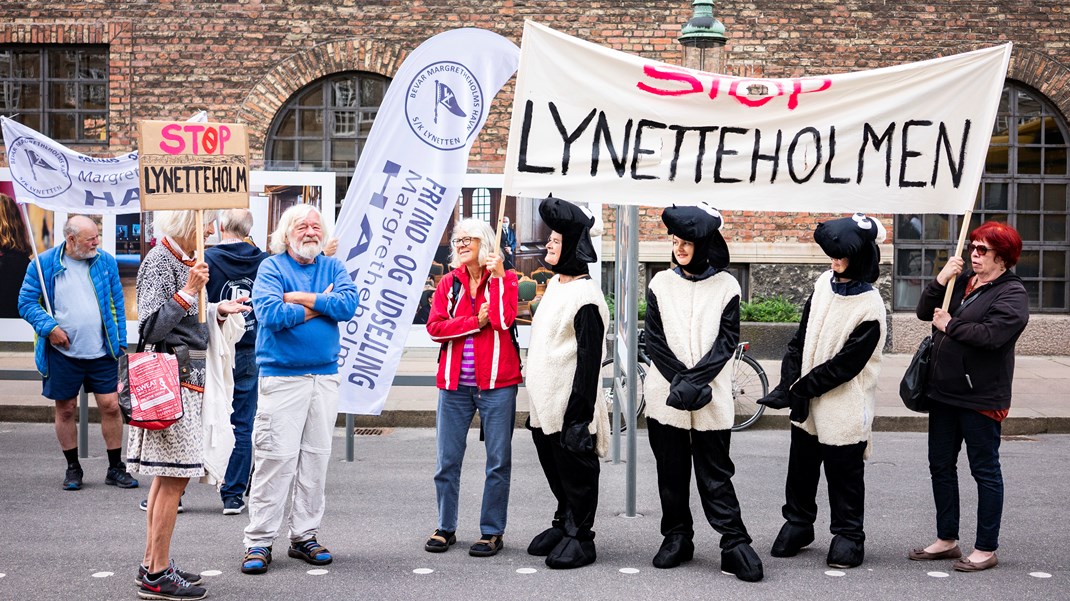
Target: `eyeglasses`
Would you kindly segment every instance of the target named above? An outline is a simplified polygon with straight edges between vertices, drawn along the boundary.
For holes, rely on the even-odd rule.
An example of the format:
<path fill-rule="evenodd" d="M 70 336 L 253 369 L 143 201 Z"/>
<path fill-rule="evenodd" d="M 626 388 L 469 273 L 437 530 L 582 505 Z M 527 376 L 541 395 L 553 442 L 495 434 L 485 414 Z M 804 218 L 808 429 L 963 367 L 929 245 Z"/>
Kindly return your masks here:
<path fill-rule="evenodd" d="M 473 239 L 472 237 L 466 237 L 460 238 L 455 238 L 451 240 L 452 246 L 460 248 L 467 247 L 472 243 Z"/>
<path fill-rule="evenodd" d="M 979 256 L 985 256 L 990 249 L 990 248 L 984 245 L 980 245 L 970 243 L 967 247 L 969 253 L 971 254 L 976 251 Z"/>

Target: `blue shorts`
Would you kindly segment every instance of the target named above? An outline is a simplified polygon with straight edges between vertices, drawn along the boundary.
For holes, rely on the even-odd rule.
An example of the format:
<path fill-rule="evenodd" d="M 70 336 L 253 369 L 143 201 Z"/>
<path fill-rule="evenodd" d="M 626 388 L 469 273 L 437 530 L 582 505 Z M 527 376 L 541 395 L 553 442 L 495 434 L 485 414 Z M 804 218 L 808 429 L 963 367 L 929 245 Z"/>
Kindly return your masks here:
<path fill-rule="evenodd" d="M 102 357 L 94 359 L 85 359 L 71 358 L 56 350 L 50 348 L 47 352 L 48 362 L 48 376 L 43 379 L 43 396 L 52 400 L 61 401 L 69 400 L 78 396 L 80 388 L 84 386 L 87 393 L 96 393 L 107 394 L 117 392 L 118 378 L 118 362 L 107 354 Z"/>

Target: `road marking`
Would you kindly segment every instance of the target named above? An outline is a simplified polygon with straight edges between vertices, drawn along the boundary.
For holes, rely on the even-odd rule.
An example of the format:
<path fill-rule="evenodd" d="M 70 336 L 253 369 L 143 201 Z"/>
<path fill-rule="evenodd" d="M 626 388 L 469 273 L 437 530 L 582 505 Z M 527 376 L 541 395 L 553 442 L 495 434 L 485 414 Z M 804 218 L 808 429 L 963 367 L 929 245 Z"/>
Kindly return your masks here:
<path fill-rule="evenodd" d="M 625 574 L 635 574 L 639 573 L 640 570 L 639 570 L 635 568 L 621 568 L 618 572 Z"/>
<path fill-rule="evenodd" d="M 113 575 L 113 572 L 105 571 L 100 571 L 102 572 L 97 572 L 92 574 L 92 577 L 97 578 L 104 578 L 109 577 Z"/>
<path fill-rule="evenodd" d="M 846 575 L 846 573 L 842 571 L 838 570 L 829 570 L 824 572 L 826 576 L 835 577 L 842 577 Z"/>
<path fill-rule="evenodd" d="M 219 570 L 207 570 L 200 572 L 200 575 L 205 576 L 212 577 L 221 575 L 223 573 Z"/>
<path fill-rule="evenodd" d="M 936 578 L 945 578 L 950 576 L 947 572 L 937 571 L 926 572 L 928 576 Z"/>
<path fill-rule="evenodd" d="M 537 572 L 537 570 L 533 568 L 520 568 L 516 570 L 516 573 L 521 574 L 533 574 Z"/>
<path fill-rule="evenodd" d="M 1033 577 L 1043 579 L 1050 578 L 1053 576 L 1049 573 L 1043 572 L 1032 572 L 1028 574 Z"/>
<path fill-rule="evenodd" d="M 306 572 L 310 575 L 317 576 L 326 575 L 330 571 L 326 569 L 311 569 Z"/>
<path fill-rule="evenodd" d="M 418 568 L 413 570 L 414 575 L 415 574 L 422 575 L 430 574 L 434 572 L 434 570 L 429 568 Z"/>

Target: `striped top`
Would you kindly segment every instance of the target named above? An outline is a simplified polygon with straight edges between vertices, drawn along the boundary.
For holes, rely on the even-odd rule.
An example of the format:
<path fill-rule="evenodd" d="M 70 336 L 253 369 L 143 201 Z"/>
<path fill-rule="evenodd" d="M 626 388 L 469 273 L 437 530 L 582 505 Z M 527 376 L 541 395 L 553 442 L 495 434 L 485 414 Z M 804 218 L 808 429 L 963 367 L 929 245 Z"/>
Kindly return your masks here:
<path fill-rule="evenodd" d="M 477 383 L 475 371 L 475 363 L 474 340 L 472 336 L 468 336 L 465 340 L 462 356 L 459 379 L 459 385 L 466 386 L 476 387 Z"/>

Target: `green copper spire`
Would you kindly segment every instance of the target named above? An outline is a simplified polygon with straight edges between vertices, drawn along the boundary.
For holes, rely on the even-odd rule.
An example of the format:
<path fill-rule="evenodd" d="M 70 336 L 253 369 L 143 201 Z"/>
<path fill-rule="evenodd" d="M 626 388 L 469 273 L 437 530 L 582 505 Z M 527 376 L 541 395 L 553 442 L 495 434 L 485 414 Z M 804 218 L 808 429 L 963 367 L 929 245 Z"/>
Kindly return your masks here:
<path fill-rule="evenodd" d="M 724 25 L 713 16 L 713 0 L 693 0 L 694 16 L 681 28 L 681 34 L 678 38 L 679 43 L 686 47 L 708 48 L 718 46 L 723 46 L 727 40 Z"/>

